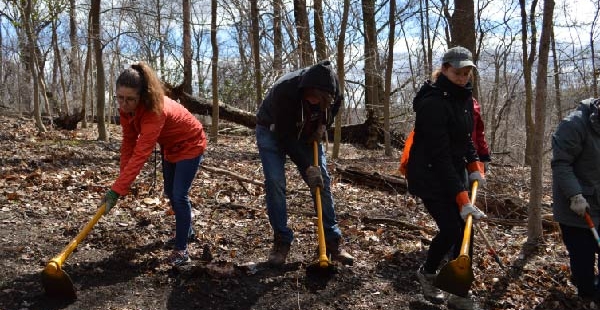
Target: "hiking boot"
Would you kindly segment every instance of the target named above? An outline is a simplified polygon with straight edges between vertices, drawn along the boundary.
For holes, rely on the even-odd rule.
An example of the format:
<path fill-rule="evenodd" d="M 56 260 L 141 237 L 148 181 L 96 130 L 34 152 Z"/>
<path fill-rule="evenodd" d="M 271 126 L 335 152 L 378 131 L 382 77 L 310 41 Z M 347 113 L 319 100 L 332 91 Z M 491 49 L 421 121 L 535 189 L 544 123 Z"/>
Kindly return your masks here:
<path fill-rule="evenodd" d="M 326 241 L 326 253 L 328 257 L 345 265 L 352 266 L 354 261 L 354 257 L 343 249 L 341 246 L 341 239 L 330 240 Z M 318 247 L 317 252 L 318 254 Z"/>
<path fill-rule="evenodd" d="M 449 294 L 448 300 L 447 302 L 448 308 L 452 309 L 465 310 L 475 310 L 479 308 L 475 305 L 475 304 L 470 295 L 467 297 L 462 297 L 457 295 L 451 294 Z"/>
<path fill-rule="evenodd" d="M 290 249 L 291 244 L 283 241 L 281 236 L 276 235 L 274 239 L 274 243 L 272 248 L 269 254 L 268 263 L 273 266 L 276 267 L 282 266 L 285 262 Z"/>
<path fill-rule="evenodd" d="M 431 274 L 424 271 L 423 266 L 421 266 L 416 273 L 422 288 L 424 298 L 435 304 L 440 304 L 444 302 L 444 295 L 442 291 L 433 285 L 436 277 L 435 273 Z"/>
<path fill-rule="evenodd" d="M 191 259 L 189 258 L 189 254 L 187 250 L 174 250 L 171 254 L 167 259 L 168 263 L 174 267 L 181 266 L 191 262 Z"/>
<path fill-rule="evenodd" d="M 191 227 L 190 230 L 188 234 L 188 244 L 192 242 L 196 241 L 196 237 L 195 232 Z M 175 237 L 173 236 L 172 238 L 168 239 L 165 243 L 165 247 L 170 248 L 171 248 L 175 246 Z"/>

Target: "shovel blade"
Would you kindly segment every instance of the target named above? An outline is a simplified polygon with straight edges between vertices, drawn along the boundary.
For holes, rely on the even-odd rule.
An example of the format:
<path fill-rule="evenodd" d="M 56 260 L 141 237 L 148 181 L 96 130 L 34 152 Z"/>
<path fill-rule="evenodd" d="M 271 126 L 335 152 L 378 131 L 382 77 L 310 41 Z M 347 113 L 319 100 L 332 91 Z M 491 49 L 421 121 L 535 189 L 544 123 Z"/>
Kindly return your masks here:
<path fill-rule="evenodd" d="M 434 285 L 440 289 L 453 294 L 463 297 L 467 297 L 473 281 L 474 279 L 470 258 L 466 255 L 462 255 L 457 258 L 449 262 L 444 266 L 442 267 L 435 280 Z"/>
<path fill-rule="evenodd" d="M 68 274 L 61 269 L 60 266 L 50 263 L 44 270 L 42 273 L 42 282 L 45 292 L 47 296 L 54 299 L 65 300 L 76 300 L 76 295 L 75 290 L 72 282 Z"/>

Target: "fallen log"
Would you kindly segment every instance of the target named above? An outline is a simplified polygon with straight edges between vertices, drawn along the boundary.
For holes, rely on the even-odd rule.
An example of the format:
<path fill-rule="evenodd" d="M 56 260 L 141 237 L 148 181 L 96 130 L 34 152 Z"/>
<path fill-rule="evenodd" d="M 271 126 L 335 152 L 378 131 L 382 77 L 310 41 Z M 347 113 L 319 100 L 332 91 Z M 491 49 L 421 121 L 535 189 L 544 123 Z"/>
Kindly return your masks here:
<path fill-rule="evenodd" d="M 418 225 L 403 221 L 389 218 L 373 217 L 363 217 L 362 222 L 366 224 L 382 224 L 395 226 L 404 229 L 414 230 L 419 231 L 423 231 L 430 235 L 434 235 L 438 232 L 436 230 L 420 225 Z"/>
<path fill-rule="evenodd" d="M 371 171 L 366 171 L 358 167 L 352 166 L 345 167 L 336 164 L 335 170 L 342 182 L 345 182 L 368 187 L 384 191 L 388 191 L 397 194 L 407 193 L 407 184 L 405 179 L 396 176 L 383 174 Z"/>
<path fill-rule="evenodd" d="M 200 115 L 212 116 L 213 104 L 211 100 L 202 98 L 195 97 L 183 91 L 182 85 L 175 87 L 166 84 L 167 94 L 170 98 L 178 101 L 191 112 Z M 247 111 L 219 102 L 219 119 L 231 122 L 253 129 L 256 127 L 256 122 L 255 113 Z M 348 143 L 366 145 L 368 137 L 369 127 L 375 123 L 372 119 L 368 118 L 361 124 L 344 125 L 341 129 L 341 142 Z M 391 132 L 391 145 L 398 148 L 402 148 L 405 140 L 405 135 L 397 132 Z M 380 146 L 384 143 L 384 129 L 377 127 L 376 129 Z M 327 136 L 330 141 L 333 141 L 334 127 L 327 129 Z"/>

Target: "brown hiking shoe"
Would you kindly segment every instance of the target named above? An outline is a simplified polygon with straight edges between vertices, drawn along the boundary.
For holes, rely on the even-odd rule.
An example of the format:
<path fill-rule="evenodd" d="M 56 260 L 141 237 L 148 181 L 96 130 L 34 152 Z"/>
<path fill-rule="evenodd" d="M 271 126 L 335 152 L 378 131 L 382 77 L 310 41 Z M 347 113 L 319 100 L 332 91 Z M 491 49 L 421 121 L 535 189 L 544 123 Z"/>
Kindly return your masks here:
<path fill-rule="evenodd" d="M 332 240 L 326 240 L 326 249 L 327 255 L 331 257 L 331 260 L 334 260 L 346 265 L 352 266 L 354 261 L 354 257 L 343 249 L 341 246 L 341 239 L 336 239 Z"/>
<path fill-rule="evenodd" d="M 282 266 L 285 262 L 290 249 L 291 244 L 284 242 L 280 236 L 276 235 L 274 239 L 274 243 L 272 248 L 269 254 L 268 263 L 273 266 Z"/>

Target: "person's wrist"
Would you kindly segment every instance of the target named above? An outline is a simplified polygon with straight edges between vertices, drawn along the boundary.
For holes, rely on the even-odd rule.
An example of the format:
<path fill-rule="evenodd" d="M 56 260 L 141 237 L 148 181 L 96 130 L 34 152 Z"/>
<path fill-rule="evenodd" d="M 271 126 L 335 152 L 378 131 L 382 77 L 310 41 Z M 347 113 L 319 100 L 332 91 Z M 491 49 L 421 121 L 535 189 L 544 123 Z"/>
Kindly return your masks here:
<path fill-rule="evenodd" d="M 107 196 L 112 199 L 115 200 L 116 200 L 121 196 L 118 193 L 111 189 L 107 192 Z"/>

